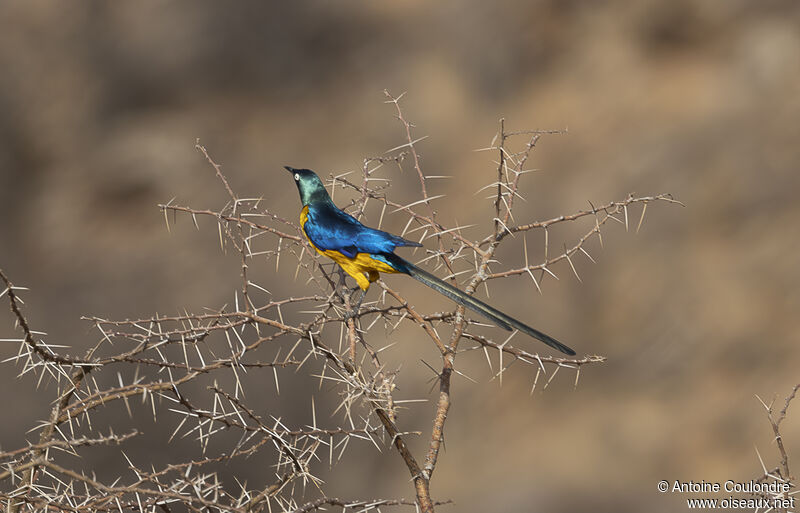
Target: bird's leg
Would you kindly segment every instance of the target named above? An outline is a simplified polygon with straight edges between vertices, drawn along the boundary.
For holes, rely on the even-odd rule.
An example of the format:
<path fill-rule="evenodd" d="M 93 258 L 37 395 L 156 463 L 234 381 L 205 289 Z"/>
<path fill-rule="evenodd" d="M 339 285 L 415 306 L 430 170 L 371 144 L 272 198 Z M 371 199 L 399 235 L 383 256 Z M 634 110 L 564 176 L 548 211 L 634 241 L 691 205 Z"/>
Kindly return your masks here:
<path fill-rule="evenodd" d="M 345 319 L 355 318 L 360 310 L 363 301 L 368 291 L 361 289 L 361 293 L 359 298 L 355 305 L 351 305 L 350 309 L 347 313 Z M 355 292 L 361 288 L 357 286 L 351 290 L 348 288 L 348 300 L 352 299 Z"/>
<path fill-rule="evenodd" d="M 354 291 L 360 287 L 357 286 L 352 290 L 347 287 L 346 282 L 346 278 L 347 274 L 342 267 L 338 267 L 339 281 L 337 288 L 341 289 L 340 295 L 342 298 L 343 303 L 351 298 Z"/>
<path fill-rule="evenodd" d="M 367 291 L 362 289 L 360 297 L 353 309 L 354 313 L 354 315 L 358 313 L 365 298 Z"/>
<path fill-rule="evenodd" d="M 360 288 L 362 292 L 356 304 L 350 308 L 346 315 L 346 319 L 355 318 L 361 306 L 366 294 L 369 284 L 377 279 L 378 273 L 370 272 L 370 279 L 367 279 L 366 275 L 358 273 L 352 274 L 345 270 L 340 266 L 338 270 L 340 278 L 338 287 L 342 287 L 344 290 L 341 295 L 345 306 L 350 306 L 351 300 L 354 296 L 352 295 Z M 349 289 L 346 285 L 345 278 L 345 273 L 350 274 L 356 280 L 357 284 L 353 289 Z"/>
<path fill-rule="evenodd" d="M 354 292 L 361 287 L 357 286 L 351 290 L 346 285 L 346 273 L 342 267 L 337 266 L 337 270 L 339 275 L 339 281 L 337 288 L 342 288 L 341 296 L 344 304 L 347 305 L 350 301 Z M 354 318 L 360 307 L 364 295 L 362 293 L 362 297 L 358 302 L 356 309 L 351 308 L 345 315 L 345 319 Z"/>
<path fill-rule="evenodd" d="M 338 287 L 346 288 L 346 274 L 342 267 L 338 266 L 337 267 L 338 272 L 340 280 L 339 281 Z"/>
<path fill-rule="evenodd" d="M 367 280 L 363 282 L 359 282 L 359 286 L 356 288 L 361 288 L 362 293 L 355 307 L 355 312 L 358 312 L 366 295 L 370 284 L 376 281 L 381 277 L 378 271 L 371 270 L 367 272 L 368 276 Z M 355 292 L 355 289 L 352 291 Z"/>

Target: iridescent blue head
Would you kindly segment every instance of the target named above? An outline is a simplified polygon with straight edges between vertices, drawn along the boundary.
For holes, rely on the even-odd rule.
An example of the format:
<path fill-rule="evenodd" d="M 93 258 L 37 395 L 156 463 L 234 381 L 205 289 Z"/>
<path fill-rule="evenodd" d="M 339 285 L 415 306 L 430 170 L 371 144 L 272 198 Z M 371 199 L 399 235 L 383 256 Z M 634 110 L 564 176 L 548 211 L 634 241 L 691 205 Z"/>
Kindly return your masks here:
<path fill-rule="evenodd" d="M 306 206 L 312 203 L 330 201 L 330 198 L 320 178 L 312 171 L 308 169 L 298 169 L 287 166 L 283 167 L 292 174 L 298 189 L 303 206 Z"/>

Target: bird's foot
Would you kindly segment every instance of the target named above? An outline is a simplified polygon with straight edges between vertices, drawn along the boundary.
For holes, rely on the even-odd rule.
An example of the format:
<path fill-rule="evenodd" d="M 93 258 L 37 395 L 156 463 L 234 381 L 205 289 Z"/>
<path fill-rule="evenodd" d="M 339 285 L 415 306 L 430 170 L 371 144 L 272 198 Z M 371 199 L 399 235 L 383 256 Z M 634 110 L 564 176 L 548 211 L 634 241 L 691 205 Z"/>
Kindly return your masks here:
<path fill-rule="evenodd" d="M 357 312 L 359 311 L 364 300 L 367 292 L 366 290 L 361 290 L 361 294 L 353 310 Z M 356 290 L 352 291 L 355 292 L 355 291 Z"/>
<path fill-rule="evenodd" d="M 343 269 L 342 268 L 337 266 L 337 270 L 339 277 L 339 282 L 338 286 L 342 288 L 346 289 L 346 275 Z"/>
<path fill-rule="evenodd" d="M 346 313 L 345 318 L 346 319 L 356 318 L 366 295 L 366 290 L 361 290 L 361 294 L 356 304 L 352 306 L 350 310 Z M 352 291 L 349 292 L 349 297 L 352 298 L 352 294 L 359 290 L 359 287 L 355 287 Z"/>

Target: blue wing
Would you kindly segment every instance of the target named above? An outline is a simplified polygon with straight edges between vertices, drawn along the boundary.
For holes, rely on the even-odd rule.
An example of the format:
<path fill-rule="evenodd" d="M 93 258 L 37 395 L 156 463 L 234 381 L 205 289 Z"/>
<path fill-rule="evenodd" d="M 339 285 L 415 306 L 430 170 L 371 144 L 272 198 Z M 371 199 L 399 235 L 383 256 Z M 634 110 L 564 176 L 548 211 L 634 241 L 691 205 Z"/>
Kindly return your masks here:
<path fill-rule="evenodd" d="M 397 246 L 422 246 L 420 244 L 386 232 L 367 227 L 348 214 L 340 210 L 331 204 L 309 205 L 308 219 L 303 229 L 313 244 L 321 250 L 336 250 L 350 258 L 354 258 L 357 253 L 368 253 L 373 254 L 392 253 Z"/>

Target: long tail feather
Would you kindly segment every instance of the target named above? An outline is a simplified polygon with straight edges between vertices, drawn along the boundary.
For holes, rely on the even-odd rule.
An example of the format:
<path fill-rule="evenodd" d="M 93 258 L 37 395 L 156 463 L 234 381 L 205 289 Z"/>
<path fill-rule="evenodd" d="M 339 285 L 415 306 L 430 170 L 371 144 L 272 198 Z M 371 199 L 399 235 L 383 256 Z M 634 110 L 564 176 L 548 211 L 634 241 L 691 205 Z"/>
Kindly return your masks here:
<path fill-rule="evenodd" d="M 510 331 L 514 328 L 530 336 L 567 355 L 576 355 L 575 351 L 551 337 L 513 318 L 478 299 L 471 296 L 422 269 L 394 254 L 385 255 L 392 265 L 397 269 L 408 274 L 417 280 L 459 304 L 484 316 L 500 327 Z"/>

